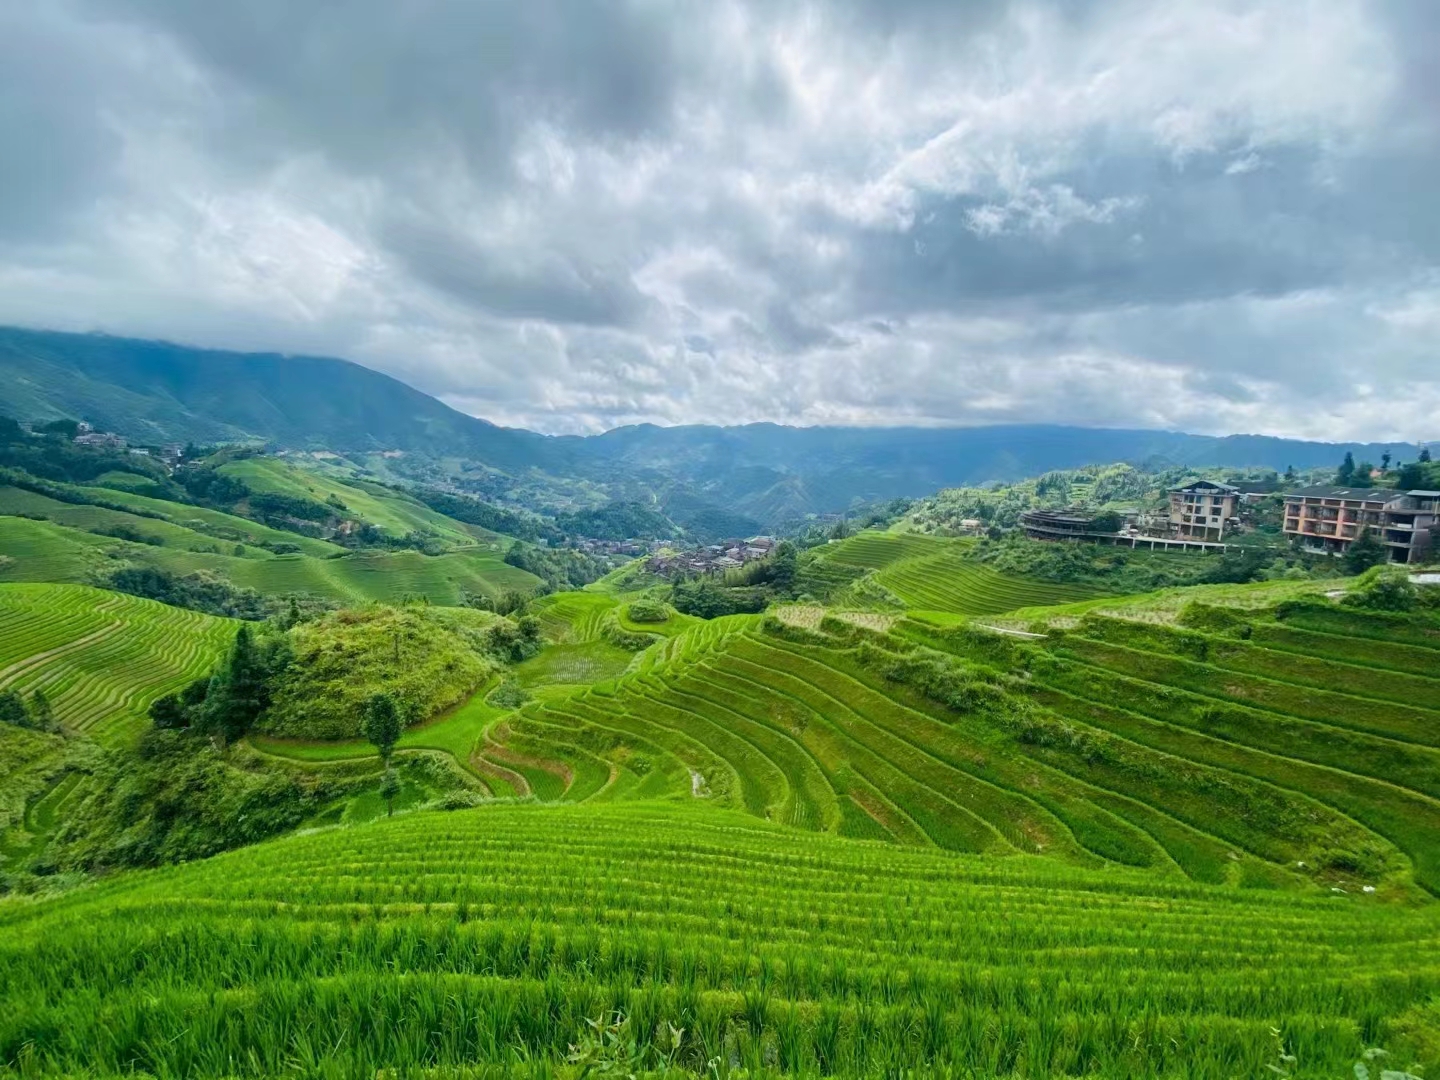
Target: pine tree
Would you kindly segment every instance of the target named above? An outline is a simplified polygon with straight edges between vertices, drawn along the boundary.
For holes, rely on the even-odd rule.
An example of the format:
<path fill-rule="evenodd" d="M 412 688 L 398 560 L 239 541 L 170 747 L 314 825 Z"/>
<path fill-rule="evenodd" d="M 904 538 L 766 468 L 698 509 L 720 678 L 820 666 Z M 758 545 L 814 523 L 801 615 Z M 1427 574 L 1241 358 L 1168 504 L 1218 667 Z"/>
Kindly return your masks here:
<path fill-rule="evenodd" d="M 1352 452 L 1347 451 L 1336 475 L 1336 484 L 1342 486 L 1348 486 L 1354 482 L 1355 476 L 1355 463 Z"/>
<path fill-rule="evenodd" d="M 213 737 L 227 743 L 243 736 L 268 704 L 265 665 L 255 646 L 249 626 L 242 623 L 225 662 L 211 679 L 204 706 L 201 726 Z"/>

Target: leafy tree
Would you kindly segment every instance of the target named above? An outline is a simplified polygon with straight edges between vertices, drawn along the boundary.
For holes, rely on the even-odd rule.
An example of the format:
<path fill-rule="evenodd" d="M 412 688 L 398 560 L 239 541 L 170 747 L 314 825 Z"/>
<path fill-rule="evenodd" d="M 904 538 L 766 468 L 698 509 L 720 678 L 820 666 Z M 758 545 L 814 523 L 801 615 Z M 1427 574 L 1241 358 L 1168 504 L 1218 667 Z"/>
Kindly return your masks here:
<path fill-rule="evenodd" d="M 57 419 L 36 427 L 38 433 L 59 435 L 72 440 L 78 435 L 79 427 L 78 422 L 72 419 Z"/>
<path fill-rule="evenodd" d="M 23 699 L 17 691 L 11 690 L 0 692 L 0 723 L 6 723 L 20 727 L 30 727 L 30 720 Z"/>
<path fill-rule="evenodd" d="M 1423 487 L 1426 479 L 1424 466 L 1421 462 L 1407 464 L 1400 468 L 1397 480 L 1397 488 L 1401 490 L 1414 490 Z"/>
<path fill-rule="evenodd" d="M 186 708 L 177 694 L 170 694 L 156 699 L 149 707 L 148 714 L 155 728 L 165 730 L 181 729 L 189 726 L 189 719 Z"/>
<path fill-rule="evenodd" d="M 1287 484 L 1295 484 L 1298 480 L 1298 474 L 1293 465 L 1287 465 L 1284 475 L 1284 479 Z"/>
<path fill-rule="evenodd" d="M 394 799 L 399 795 L 401 788 L 399 779 L 394 769 L 387 766 L 383 775 L 379 791 L 387 806 L 387 817 L 393 816 Z"/>
<path fill-rule="evenodd" d="M 1363 460 L 1355 465 L 1353 481 L 1356 485 L 1366 485 L 1370 483 L 1372 478 L 1372 474 L 1375 470 L 1373 463 Z"/>
<path fill-rule="evenodd" d="M 1344 566 L 1349 574 L 1357 575 L 1386 561 L 1387 553 L 1385 548 L 1369 529 L 1362 529 L 1361 533 L 1350 545 L 1343 557 Z"/>
<path fill-rule="evenodd" d="M 1388 450 L 1382 454 L 1380 467 L 1382 471 L 1388 472 L 1389 470 L 1392 459 L 1392 455 Z"/>
<path fill-rule="evenodd" d="M 1342 486 L 1349 486 L 1355 481 L 1355 463 L 1352 452 L 1347 451 L 1335 477 L 1336 484 Z"/>
<path fill-rule="evenodd" d="M 1107 511 L 1097 515 L 1091 524 L 1094 531 L 1106 533 L 1114 533 L 1119 531 L 1123 523 L 1121 515 L 1112 511 Z"/>
<path fill-rule="evenodd" d="M 1429 463 L 1432 459 L 1430 450 L 1428 446 L 1421 449 L 1418 456 L 1418 461 L 1422 463 Z"/>
<path fill-rule="evenodd" d="M 179 692 L 179 697 L 182 705 L 189 708 L 203 704 L 207 697 L 211 681 L 209 677 L 201 677 L 194 680 Z"/>
<path fill-rule="evenodd" d="M 362 735 L 376 747 L 387 767 L 395 744 L 401 735 L 403 727 L 399 711 L 393 695 L 383 691 L 373 695 L 366 704 L 361 726 Z"/>
<path fill-rule="evenodd" d="M 29 715 L 34 726 L 43 730 L 52 730 L 58 727 L 54 717 L 53 710 L 47 696 L 41 688 L 37 688 L 31 694 L 29 704 Z"/>

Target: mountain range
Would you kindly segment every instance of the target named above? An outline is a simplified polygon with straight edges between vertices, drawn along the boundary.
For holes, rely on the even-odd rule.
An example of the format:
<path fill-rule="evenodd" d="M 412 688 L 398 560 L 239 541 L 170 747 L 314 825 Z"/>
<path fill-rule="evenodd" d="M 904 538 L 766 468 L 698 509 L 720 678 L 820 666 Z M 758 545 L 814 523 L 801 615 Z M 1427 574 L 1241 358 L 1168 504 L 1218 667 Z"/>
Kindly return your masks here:
<path fill-rule="evenodd" d="M 947 486 L 1013 480 L 1061 468 L 1114 460 L 1150 465 L 1313 467 L 1337 463 L 1348 450 L 1359 459 L 1411 459 L 1419 448 L 1407 443 L 1329 443 L 1250 435 L 1212 436 L 1139 429 L 1107 429 L 1052 425 L 1004 425 L 946 428 L 788 427 L 764 422 L 731 427 L 635 425 L 592 436 L 548 436 L 471 417 L 385 374 L 341 359 L 222 351 L 106 335 L 0 328 L 0 412 L 20 420 L 77 419 L 140 443 L 262 441 L 278 448 L 364 452 L 391 450 L 478 462 L 507 474 L 590 480 L 618 498 L 651 497 L 676 517 L 720 511 L 766 526 L 812 513 L 838 512 L 858 502 L 926 494 Z"/>

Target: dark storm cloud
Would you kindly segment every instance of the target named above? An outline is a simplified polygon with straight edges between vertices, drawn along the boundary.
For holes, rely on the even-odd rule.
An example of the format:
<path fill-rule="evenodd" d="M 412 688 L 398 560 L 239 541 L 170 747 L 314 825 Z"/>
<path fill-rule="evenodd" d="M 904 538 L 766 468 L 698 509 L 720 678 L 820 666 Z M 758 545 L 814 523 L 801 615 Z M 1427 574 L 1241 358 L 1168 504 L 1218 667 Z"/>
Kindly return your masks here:
<path fill-rule="evenodd" d="M 1440 218 L 1432 197 L 1440 162 L 1440 90 L 1431 72 L 1440 16 L 1426 0 L 1073 0 L 714 3 L 250 0 L 226 5 L 185 0 L 0 0 L 0 319 L 353 356 L 499 421 L 567 431 L 641 420 L 926 423 L 1045 420 L 1359 437 L 1430 436 L 1440 401 L 1432 343 L 1440 337 Z"/>

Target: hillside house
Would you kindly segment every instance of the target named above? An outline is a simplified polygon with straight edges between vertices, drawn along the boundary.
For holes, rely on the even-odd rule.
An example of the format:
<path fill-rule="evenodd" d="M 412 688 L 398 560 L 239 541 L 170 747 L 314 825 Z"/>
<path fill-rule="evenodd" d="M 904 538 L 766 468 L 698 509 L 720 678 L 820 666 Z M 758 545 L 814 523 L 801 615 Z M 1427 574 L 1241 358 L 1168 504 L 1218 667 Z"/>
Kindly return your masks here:
<path fill-rule="evenodd" d="M 1321 485 L 1286 493 L 1283 532 L 1298 539 L 1307 552 L 1340 555 L 1367 529 L 1385 546 L 1390 562 L 1415 564 L 1425 561 L 1433 549 L 1436 531 L 1440 531 L 1440 491 L 1360 488 Z"/>
<path fill-rule="evenodd" d="M 1231 485 L 1204 480 L 1169 490 L 1169 519 L 1172 532 L 1181 538 L 1219 541 L 1233 521 L 1240 496 L 1239 489 Z"/>

